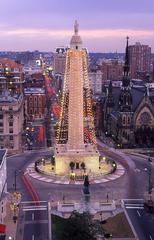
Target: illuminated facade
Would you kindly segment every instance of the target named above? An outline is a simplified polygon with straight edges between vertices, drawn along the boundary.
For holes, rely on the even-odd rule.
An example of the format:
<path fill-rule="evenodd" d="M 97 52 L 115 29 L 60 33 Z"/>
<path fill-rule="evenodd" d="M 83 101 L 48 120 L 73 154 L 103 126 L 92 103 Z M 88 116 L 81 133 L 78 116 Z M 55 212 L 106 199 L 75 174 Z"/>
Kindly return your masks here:
<path fill-rule="evenodd" d="M 88 75 L 88 67 L 87 60 L 88 62 L 87 51 L 85 48 L 82 48 L 82 41 L 78 33 L 78 24 L 79 23 L 75 22 L 74 29 L 74 34 L 72 37 L 70 44 L 70 49 L 67 50 L 66 57 L 66 66 L 65 71 L 63 91 L 61 107 L 61 112 L 59 124 L 57 131 L 57 143 L 55 148 L 55 152 L 56 164 L 55 169 L 57 174 L 63 174 L 67 173 L 72 169 L 70 164 L 74 165 L 73 169 L 77 172 L 84 168 L 87 173 L 93 172 L 95 173 L 99 171 L 99 154 L 96 145 L 96 140 L 94 126 L 94 121 L 92 109 L 92 102 L 90 93 L 90 89 Z"/>
<path fill-rule="evenodd" d="M 17 153 L 22 151 L 22 138 L 24 118 L 24 108 L 23 85 L 24 81 L 23 70 L 23 65 L 19 64 L 12 60 L 3 58 L 5 59 L 0 59 L 0 148 L 7 148 L 9 153 L 10 152 Z"/>

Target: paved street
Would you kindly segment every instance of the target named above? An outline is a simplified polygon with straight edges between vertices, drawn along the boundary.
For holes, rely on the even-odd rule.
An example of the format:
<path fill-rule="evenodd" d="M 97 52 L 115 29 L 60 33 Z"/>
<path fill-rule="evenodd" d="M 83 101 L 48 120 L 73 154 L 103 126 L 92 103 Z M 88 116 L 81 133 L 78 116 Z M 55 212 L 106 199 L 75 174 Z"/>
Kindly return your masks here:
<path fill-rule="evenodd" d="M 7 174 L 8 172 L 7 181 L 8 191 L 10 192 L 14 191 L 15 172 L 16 169 L 17 174 L 16 178 L 17 184 L 17 190 L 21 192 L 22 196 L 22 200 L 27 201 L 27 200 L 31 200 L 31 197 L 24 184 L 21 178 L 28 165 L 32 162 L 35 162 L 36 160 L 49 155 L 50 154 L 52 154 L 52 150 L 48 149 L 49 150 L 31 151 L 27 151 L 26 153 L 10 157 L 7 158 Z"/>
<path fill-rule="evenodd" d="M 147 191 L 148 183 L 148 173 L 143 169 L 150 165 L 146 161 L 135 156 L 131 156 L 132 160 L 128 157 L 129 164 L 121 160 L 122 158 L 117 155 L 113 151 L 107 150 L 109 151 L 104 151 L 104 154 L 111 156 L 114 160 L 118 160 L 122 164 L 123 164 L 126 169 L 125 175 L 116 180 L 104 183 L 91 185 L 90 188 L 91 194 L 91 198 L 95 198 L 95 199 L 99 198 L 106 199 L 107 193 L 110 198 L 118 199 L 127 198 L 143 198 L 143 194 L 146 189 Z M 67 186 L 48 183 L 45 183 L 32 178 L 30 180 L 35 188 L 39 196 L 39 200 L 46 200 L 50 199 L 61 200 L 63 195 L 66 195 L 66 198 L 75 199 L 80 199 L 82 196 L 82 186 L 74 185 Z M 40 158 L 51 155 L 51 150 L 46 150 L 44 151 L 30 152 L 20 155 L 12 157 L 7 159 L 8 169 L 8 191 L 13 191 L 14 173 L 15 170 L 19 170 L 25 171 L 27 166 L 31 163 Z M 21 179 L 22 172 L 19 172 L 17 176 L 17 188 L 22 194 L 22 200 L 26 201 L 31 200 L 31 196 L 25 187 Z"/>
<path fill-rule="evenodd" d="M 45 148 L 46 144 L 45 129 L 44 125 L 40 123 L 41 124 L 37 123 L 37 126 L 35 123 L 34 127 L 32 124 L 31 126 L 26 128 L 26 145 L 28 150 L 37 149 Z"/>
<path fill-rule="evenodd" d="M 143 198 L 143 194 L 148 187 L 148 173 L 144 169 L 149 167 L 149 163 L 144 159 L 140 157 L 136 156 L 129 156 L 125 155 L 125 159 L 123 158 L 124 154 L 122 152 L 119 156 L 119 151 L 112 149 L 103 149 L 103 154 L 111 157 L 115 160 L 122 164 L 126 168 L 126 173 L 122 176 L 116 180 L 103 183 L 90 185 L 91 200 L 106 199 L 114 199 Z M 8 191 L 13 191 L 14 175 L 15 170 L 17 170 L 17 190 L 22 193 L 22 201 L 32 201 L 32 197 L 22 180 L 21 177 L 23 173 L 19 170 L 25 171 L 28 165 L 36 160 L 46 156 L 50 156 L 52 154 L 52 150 L 32 151 L 27 152 L 23 154 L 7 158 L 7 167 L 9 172 L 7 181 L 8 187 Z M 24 205 L 23 209 L 19 216 L 20 220 L 19 223 L 23 224 L 22 229 L 18 228 L 18 234 L 22 233 L 24 240 L 30 239 L 37 240 L 37 232 L 44 237 L 49 237 L 44 235 L 48 228 L 47 207 L 45 207 L 41 210 L 33 204 L 27 210 Z M 61 185 L 44 182 L 37 180 L 27 176 L 36 191 L 40 201 L 57 200 L 55 201 L 62 200 L 65 196 L 65 200 L 82 200 L 82 185 Z M 133 218 L 138 220 L 139 216 L 136 214 L 137 210 L 128 209 L 129 213 Z M 153 232 L 150 232 L 149 236 L 153 238 Z M 41 221 L 43 224 L 43 230 L 40 226 Z M 145 213 L 144 221 L 148 222 L 147 221 Z M 138 209 L 142 213 L 143 209 Z M 32 220 L 33 217 L 36 220 Z"/>
<path fill-rule="evenodd" d="M 136 232 L 140 240 L 153 240 L 154 238 L 154 214 L 148 213 L 144 210 L 143 203 L 143 201 L 137 200 L 132 200 L 128 201 L 129 200 L 125 201 L 125 208 L 129 217 Z"/>
<path fill-rule="evenodd" d="M 25 203 L 21 203 L 19 220 L 20 220 L 18 225 L 17 232 L 17 240 L 48 240 L 49 238 L 49 230 L 51 233 L 51 227 L 50 229 L 51 223 L 49 226 L 50 221 L 49 218 L 50 214 L 48 212 L 48 206 L 47 202 L 41 202 L 39 206 L 35 206 L 32 202 L 27 203 L 26 201 Z"/>

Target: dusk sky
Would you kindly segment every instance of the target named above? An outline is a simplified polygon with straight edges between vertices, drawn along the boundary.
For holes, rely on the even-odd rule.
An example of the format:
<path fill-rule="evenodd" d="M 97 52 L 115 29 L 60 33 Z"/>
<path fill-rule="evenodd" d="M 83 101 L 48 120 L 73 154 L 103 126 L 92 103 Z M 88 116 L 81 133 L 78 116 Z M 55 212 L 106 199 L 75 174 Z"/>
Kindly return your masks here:
<path fill-rule="evenodd" d="M 78 20 L 80 27 L 80 33 L 85 47 L 86 47 L 92 52 L 124 52 L 125 44 L 125 39 L 127 35 L 130 37 L 130 44 L 140 41 L 143 44 L 149 44 L 152 48 L 152 52 L 154 52 L 154 0 L 130 0 L 126 1 L 122 0 L 0 0 L 0 51 L 7 50 L 37 50 L 53 51 L 58 46 L 65 46 L 69 44 L 70 38 L 73 32 L 73 27 L 75 19 Z"/>

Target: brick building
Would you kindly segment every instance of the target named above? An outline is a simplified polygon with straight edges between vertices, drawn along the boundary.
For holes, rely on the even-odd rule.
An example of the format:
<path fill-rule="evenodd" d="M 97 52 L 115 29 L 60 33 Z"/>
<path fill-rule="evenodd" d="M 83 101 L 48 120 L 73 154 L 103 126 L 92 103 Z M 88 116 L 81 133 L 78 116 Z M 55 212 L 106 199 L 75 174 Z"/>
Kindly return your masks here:
<path fill-rule="evenodd" d="M 142 45 L 142 44 L 138 42 L 134 45 L 130 45 L 128 49 L 130 62 L 130 77 L 132 78 L 139 79 L 143 79 L 143 80 L 147 79 L 150 74 L 151 64 L 151 48 L 147 45 Z"/>
<path fill-rule="evenodd" d="M 66 54 L 66 49 L 63 47 L 59 47 L 55 49 L 57 50 L 56 51 L 54 55 L 54 74 L 61 74 L 63 75 L 65 70 Z"/>
<path fill-rule="evenodd" d="M 124 64 L 123 60 L 117 59 L 104 59 L 101 61 L 101 65 L 99 65 L 100 68 L 102 72 L 102 76 L 103 82 L 107 80 L 118 81 L 122 80 L 123 74 L 123 64 Z"/>
<path fill-rule="evenodd" d="M 25 88 L 25 113 L 27 121 L 32 121 L 40 119 L 40 120 L 45 118 L 46 114 L 46 98 L 45 89 L 39 88 Z"/>

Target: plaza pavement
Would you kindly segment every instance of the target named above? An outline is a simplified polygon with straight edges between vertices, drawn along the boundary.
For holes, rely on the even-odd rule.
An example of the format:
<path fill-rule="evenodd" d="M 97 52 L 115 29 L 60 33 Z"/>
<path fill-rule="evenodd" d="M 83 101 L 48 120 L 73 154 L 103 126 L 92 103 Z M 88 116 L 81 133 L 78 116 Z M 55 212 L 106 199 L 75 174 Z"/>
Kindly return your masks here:
<path fill-rule="evenodd" d="M 62 184 L 75 184 L 79 185 L 82 184 L 83 186 L 83 181 L 71 181 L 70 182 L 69 177 L 65 176 L 60 177 L 60 176 L 57 177 L 53 175 L 54 176 L 49 176 L 42 173 L 38 173 L 36 172 L 34 167 L 34 163 L 32 163 L 27 167 L 26 172 L 29 176 L 38 180 L 49 183 Z M 115 172 L 116 173 L 101 176 L 90 179 L 90 183 L 92 184 L 103 183 L 114 180 L 124 175 L 125 171 L 124 167 L 122 165 L 118 164 L 117 163 L 117 168 Z"/>
<path fill-rule="evenodd" d="M 123 152 L 117 149 L 115 149 L 111 147 L 109 147 L 98 139 L 97 138 L 97 142 L 98 148 L 101 147 L 103 152 L 103 148 L 104 150 L 104 155 L 106 151 L 114 154 L 118 156 L 121 161 L 119 162 L 121 163 L 117 163 L 117 167 L 116 171 L 112 174 L 110 174 L 94 177 L 91 180 L 90 178 L 90 183 L 93 184 L 105 183 L 111 181 L 115 180 L 119 178 L 125 174 L 125 168 L 128 167 L 131 169 L 136 169 L 136 167 L 134 163 L 130 157 Z M 68 176 L 57 177 L 53 175 L 46 175 L 42 173 L 39 173 L 35 171 L 34 163 L 30 163 L 32 164 L 29 164 L 26 170 L 26 173 L 32 178 L 43 182 L 55 184 L 61 184 L 65 185 L 69 184 L 76 185 L 83 185 L 83 181 L 70 181 Z"/>
<path fill-rule="evenodd" d="M 10 207 L 11 202 L 10 199 L 10 194 L 7 194 L 5 201 L 6 201 L 6 217 L 4 219 L 4 223 L 6 226 L 6 235 L 5 239 L 7 240 L 10 239 L 15 240 L 16 238 L 16 233 L 17 225 L 17 221 L 16 224 L 13 220 L 13 212 Z M 18 216 L 18 212 L 17 215 L 15 216 Z"/>

